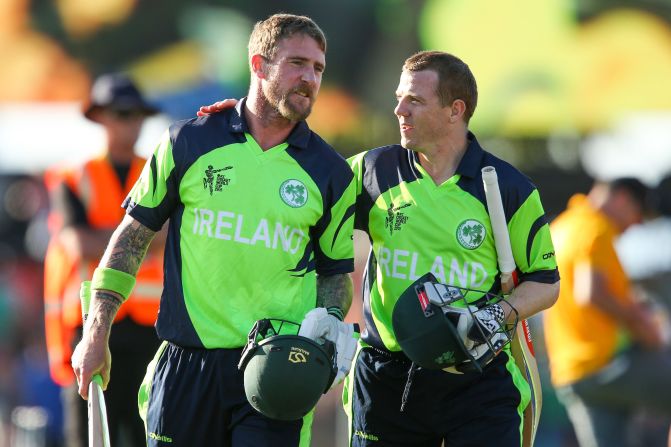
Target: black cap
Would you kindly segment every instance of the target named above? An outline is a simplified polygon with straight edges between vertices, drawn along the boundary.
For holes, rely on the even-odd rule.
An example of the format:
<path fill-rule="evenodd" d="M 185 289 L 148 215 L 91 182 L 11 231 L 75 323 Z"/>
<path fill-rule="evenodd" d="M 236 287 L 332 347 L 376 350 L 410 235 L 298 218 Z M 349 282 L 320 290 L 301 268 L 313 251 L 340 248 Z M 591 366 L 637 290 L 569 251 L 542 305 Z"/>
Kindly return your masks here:
<path fill-rule="evenodd" d="M 138 111 L 148 116 L 158 113 L 158 109 L 148 103 L 130 78 L 122 73 L 101 75 L 93 84 L 89 101 L 85 106 L 83 110 L 85 117 L 96 122 L 93 112 L 99 109 L 107 109 L 129 111 Z"/>

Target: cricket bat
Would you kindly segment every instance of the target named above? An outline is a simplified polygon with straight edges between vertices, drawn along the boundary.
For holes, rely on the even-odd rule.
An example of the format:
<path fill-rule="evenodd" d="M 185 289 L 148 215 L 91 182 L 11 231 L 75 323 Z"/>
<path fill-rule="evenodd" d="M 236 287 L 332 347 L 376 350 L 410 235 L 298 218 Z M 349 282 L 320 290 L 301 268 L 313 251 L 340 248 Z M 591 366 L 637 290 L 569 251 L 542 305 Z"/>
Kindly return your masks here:
<path fill-rule="evenodd" d="M 93 376 L 89 385 L 87 406 L 88 408 L 88 447 L 110 447 L 110 441 L 105 402 L 102 387 L 102 377 L 98 374 Z M 82 312 L 82 319 L 85 324 L 87 318 L 91 299 L 90 281 L 82 281 L 80 291 L 80 296 Z"/>
<path fill-rule="evenodd" d="M 539 421 L 542 405 L 542 394 L 540 378 L 534 352 L 532 340 L 527 320 L 523 320 L 518 323 L 511 347 L 512 354 L 518 367 L 525 375 L 531 390 L 531 396 L 530 403 L 524 411 L 523 442 L 523 447 L 529 447 L 533 446 Z M 516 284 L 516 266 L 513 256 L 507 224 L 495 168 L 491 166 L 482 168 L 482 175 L 485 193 L 497 254 L 499 268 L 501 275 L 501 285 L 503 293 L 509 293 Z"/>

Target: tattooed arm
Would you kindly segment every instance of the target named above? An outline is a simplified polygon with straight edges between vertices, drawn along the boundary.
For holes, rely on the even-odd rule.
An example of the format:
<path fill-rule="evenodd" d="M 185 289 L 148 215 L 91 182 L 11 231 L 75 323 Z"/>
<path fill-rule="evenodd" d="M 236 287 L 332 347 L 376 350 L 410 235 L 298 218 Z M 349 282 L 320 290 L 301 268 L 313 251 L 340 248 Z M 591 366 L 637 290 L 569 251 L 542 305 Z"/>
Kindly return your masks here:
<path fill-rule="evenodd" d="M 124 299 L 115 292 L 107 290 L 94 290 L 91 302 L 89 316 L 85 325 L 82 338 L 75 350 L 72 357 L 72 365 L 79 384 L 79 394 L 86 399 L 88 391 L 88 385 L 94 373 L 100 373 L 103 379 L 103 388 L 105 389 L 110 379 L 111 356 L 108 345 L 111 328 L 115 316 Z M 112 235 L 106 250 L 100 262 L 99 267 L 112 268 L 135 276 L 145 256 L 147 249 L 155 234 L 154 232 L 127 215 Z"/>
<path fill-rule="evenodd" d="M 321 275 L 317 275 L 317 307 L 323 307 L 327 308 L 336 306 L 343 311 L 343 316 L 347 314 L 352 302 L 353 290 L 352 282 L 349 274 L 338 274 L 329 276 Z"/>

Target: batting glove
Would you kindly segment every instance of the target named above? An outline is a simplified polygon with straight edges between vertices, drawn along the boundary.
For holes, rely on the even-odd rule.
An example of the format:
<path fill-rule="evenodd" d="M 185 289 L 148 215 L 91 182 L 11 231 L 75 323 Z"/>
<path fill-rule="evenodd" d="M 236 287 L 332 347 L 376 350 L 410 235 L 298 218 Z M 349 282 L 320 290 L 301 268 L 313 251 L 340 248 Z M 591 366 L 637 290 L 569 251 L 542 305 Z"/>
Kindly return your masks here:
<path fill-rule="evenodd" d="M 495 334 L 501 332 L 505 318 L 505 312 L 499 304 L 494 304 L 475 311 L 473 315 L 475 317 L 472 325 L 468 333 L 468 338 L 478 344 L 483 343 L 487 340 L 492 338 Z"/>
<path fill-rule="evenodd" d="M 312 310 L 307 313 L 300 327 L 298 335 L 306 337 L 314 340 L 321 344 L 328 340 L 335 344 L 336 354 L 336 363 L 337 371 L 332 387 L 342 382 L 349 372 L 353 361 L 357 346 L 358 333 L 355 329 L 355 325 L 344 323 L 324 308 L 319 307 Z"/>
<path fill-rule="evenodd" d="M 505 317 L 505 313 L 499 304 L 494 304 L 481 309 L 471 306 L 467 308 L 461 308 L 450 306 L 445 310 L 449 317 L 455 324 L 456 330 L 463 343 L 465 348 L 474 359 L 482 364 L 488 363 L 505 345 L 510 340 L 502 329 Z M 462 368 L 458 366 L 443 369 L 447 372 L 454 373 L 460 373 Z"/>

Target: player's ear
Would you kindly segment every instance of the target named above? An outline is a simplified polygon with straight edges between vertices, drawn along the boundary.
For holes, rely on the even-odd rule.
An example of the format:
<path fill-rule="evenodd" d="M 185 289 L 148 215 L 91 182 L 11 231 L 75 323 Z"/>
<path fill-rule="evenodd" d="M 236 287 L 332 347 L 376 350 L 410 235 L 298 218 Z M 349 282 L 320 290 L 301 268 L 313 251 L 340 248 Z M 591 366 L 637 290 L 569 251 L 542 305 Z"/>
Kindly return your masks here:
<path fill-rule="evenodd" d="M 450 107 L 450 111 L 449 122 L 452 123 L 456 122 L 460 119 L 463 119 L 466 110 L 466 106 L 464 101 L 460 99 L 455 99 L 452 103 Z"/>
<path fill-rule="evenodd" d="M 266 59 L 262 55 L 258 54 L 254 54 L 251 58 L 250 62 L 250 66 L 252 74 L 261 79 L 266 78 Z"/>

